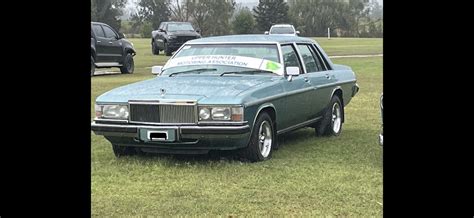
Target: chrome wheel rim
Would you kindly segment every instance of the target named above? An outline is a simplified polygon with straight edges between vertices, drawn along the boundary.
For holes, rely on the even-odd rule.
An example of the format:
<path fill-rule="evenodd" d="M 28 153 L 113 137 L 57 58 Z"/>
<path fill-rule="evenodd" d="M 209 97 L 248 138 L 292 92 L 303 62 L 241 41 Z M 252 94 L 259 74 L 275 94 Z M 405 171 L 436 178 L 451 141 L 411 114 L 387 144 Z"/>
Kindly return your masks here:
<path fill-rule="evenodd" d="M 336 102 L 333 106 L 332 111 L 332 123 L 333 131 L 334 133 L 338 133 L 340 131 L 341 127 L 342 120 L 341 117 L 341 110 L 339 105 L 340 104 Z"/>
<path fill-rule="evenodd" d="M 259 148 L 261 155 L 265 158 L 269 156 L 271 150 L 272 142 L 272 132 L 271 127 L 269 122 L 265 120 L 265 121 L 262 122 L 259 128 L 258 141 Z"/>

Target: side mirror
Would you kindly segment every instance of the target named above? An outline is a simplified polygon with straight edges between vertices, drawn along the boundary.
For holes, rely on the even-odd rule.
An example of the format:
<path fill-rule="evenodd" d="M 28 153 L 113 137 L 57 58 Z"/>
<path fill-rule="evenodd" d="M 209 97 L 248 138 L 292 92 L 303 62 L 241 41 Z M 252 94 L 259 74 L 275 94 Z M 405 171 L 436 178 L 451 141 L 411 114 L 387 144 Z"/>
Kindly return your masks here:
<path fill-rule="evenodd" d="M 265 31 L 264 33 L 265 35 L 269 35 L 269 31 Z"/>
<path fill-rule="evenodd" d="M 292 77 L 294 76 L 298 76 L 300 72 L 299 67 L 286 67 L 286 73 L 288 76 L 288 81 L 290 82 L 292 81 Z"/>
<path fill-rule="evenodd" d="M 152 74 L 156 75 L 160 75 L 162 71 L 162 67 L 164 66 L 153 66 L 152 69 Z"/>
<path fill-rule="evenodd" d="M 161 29 L 157 30 L 160 32 L 167 32 L 165 30 Z"/>
<path fill-rule="evenodd" d="M 201 32 L 201 30 L 200 29 L 196 29 L 196 32 L 200 34 Z"/>
<path fill-rule="evenodd" d="M 126 38 L 125 37 L 123 33 L 118 33 L 118 39 Z"/>
<path fill-rule="evenodd" d="M 296 35 L 300 35 L 300 31 L 296 31 Z"/>

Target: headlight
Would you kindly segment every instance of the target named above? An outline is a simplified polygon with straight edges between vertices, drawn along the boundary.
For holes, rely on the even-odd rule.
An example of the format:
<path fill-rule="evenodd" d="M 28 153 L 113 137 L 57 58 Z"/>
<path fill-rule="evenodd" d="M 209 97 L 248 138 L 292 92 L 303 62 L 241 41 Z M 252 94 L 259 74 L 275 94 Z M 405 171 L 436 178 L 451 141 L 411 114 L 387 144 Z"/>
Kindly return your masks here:
<path fill-rule="evenodd" d="M 228 107 L 214 107 L 216 108 L 212 108 L 211 115 L 213 120 L 230 120 L 231 116 L 231 109 Z"/>
<path fill-rule="evenodd" d="M 199 120 L 202 121 L 243 121 L 243 107 L 239 106 L 234 107 L 206 106 L 201 106 L 203 107 L 199 107 Z"/>
<path fill-rule="evenodd" d="M 114 119 L 122 119 L 126 120 L 129 116 L 129 112 L 128 107 L 127 105 L 96 105 L 95 108 L 96 112 L 96 116 L 97 118 Z"/>
<path fill-rule="evenodd" d="M 209 109 L 207 108 L 201 108 L 199 112 L 199 119 L 202 120 L 207 120 L 209 119 L 211 114 Z"/>

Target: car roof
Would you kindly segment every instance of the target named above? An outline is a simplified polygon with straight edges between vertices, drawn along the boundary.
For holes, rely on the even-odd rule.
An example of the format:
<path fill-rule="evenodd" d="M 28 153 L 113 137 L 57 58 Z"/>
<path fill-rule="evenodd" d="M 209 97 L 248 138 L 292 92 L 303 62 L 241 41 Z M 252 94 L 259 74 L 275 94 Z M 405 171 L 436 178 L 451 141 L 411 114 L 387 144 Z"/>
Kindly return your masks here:
<path fill-rule="evenodd" d="M 316 43 L 314 40 L 307 38 L 297 36 L 277 35 L 252 34 L 251 34 L 247 35 L 229 35 L 225 36 L 207 37 L 188 41 L 187 44 L 194 44 L 217 43 L 225 43 L 223 42 L 232 43 L 281 43 L 279 44 L 286 43 L 294 43 L 292 42 L 301 43 Z"/>
<path fill-rule="evenodd" d="M 175 23 L 191 23 L 189 22 L 185 22 L 171 21 L 167 21 L 165 22 L 161 22 L 166 24 Z"/>
<path fill-rule="evenodd" d="M 293 27 L 293 25 L 289 24 L 274 24 L 276 25 L 272 25 L 272 27 Z"/>

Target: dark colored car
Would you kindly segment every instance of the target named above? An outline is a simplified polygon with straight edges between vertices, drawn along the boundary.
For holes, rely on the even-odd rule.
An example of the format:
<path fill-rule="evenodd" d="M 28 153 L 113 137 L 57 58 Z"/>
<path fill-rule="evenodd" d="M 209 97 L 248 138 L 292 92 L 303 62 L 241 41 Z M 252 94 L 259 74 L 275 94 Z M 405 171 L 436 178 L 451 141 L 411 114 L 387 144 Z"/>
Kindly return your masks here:
<path fill-rule="evenodd" d="M 123 34 L 116 31 L 113 28 L 106 24 L 97 22 L 91 22 L 91 76 L 93 76 L 96 68 L 104 68 L 119 67 L 121 72 L 121 73 L 128 74 L 133 73 L 134 69 L 134 62 L 133 58 L 136 53 L 132 43 L 125 39 Z"/>
<path fill-rule="evenodd" d="M 382 95 L 380 99 L 380 103 L 381 113 L 382 122 L 381 133 L 379 135 L 379 141 L 380 145 L 384 146 L 383 145 L 383 92 Z"/>
<path fill-rule="evenodd" d="M 202 38 L 198 31 L 197 32 L 189 22 L 162 22 L 160 25 L 158 30 L 152 31 L 152 38 L 151 42 L 152 48 L 152 52 L 154 55 L 158 55 L 160 51 L 164 51 L 167 56 L 169 56 L 186 42 L 193 39 Z"/>

